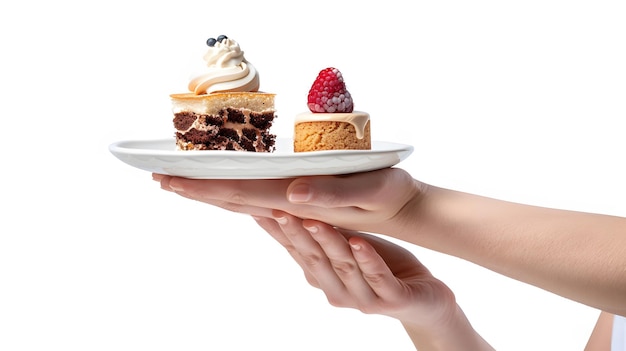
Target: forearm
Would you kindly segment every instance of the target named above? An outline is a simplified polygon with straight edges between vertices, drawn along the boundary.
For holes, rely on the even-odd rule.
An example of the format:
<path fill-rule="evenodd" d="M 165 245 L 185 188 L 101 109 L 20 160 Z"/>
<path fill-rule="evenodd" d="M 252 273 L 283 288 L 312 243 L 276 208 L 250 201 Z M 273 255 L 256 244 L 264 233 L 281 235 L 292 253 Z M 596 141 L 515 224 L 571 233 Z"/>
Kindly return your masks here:
<path fill-rule="evenodd" d="M 403 322 L 403 326 L 411 339 L 417 350 L 422 351 L 465 350 L 473 350 L 477 351 L 490 350 L 494 350 L 473 328 L 460 308 L 457 307 L 456 314 L 450 322 L 440 326 L 430 326 L 426 328 Z"/>
<path fill-rule="evenodd" d="M 586 346 L 584 351 L 609 351 L 611 348 L 611 344 L 613 321 L 614 316 L 611 314 L 605 312 L 601 312 L 597 322 L 594 328 Z"/>
<path fill-rule="evenodd" d="M 512 203 L 430 186 L 410 211 L 417 214 L 410 225 L 411 231 L 398 232 L 400 238 L 435 250 L 463 258 L 492 270 L 597 308 L 622 315 L 626 314 L 626 218 L 545 208 Z"/>

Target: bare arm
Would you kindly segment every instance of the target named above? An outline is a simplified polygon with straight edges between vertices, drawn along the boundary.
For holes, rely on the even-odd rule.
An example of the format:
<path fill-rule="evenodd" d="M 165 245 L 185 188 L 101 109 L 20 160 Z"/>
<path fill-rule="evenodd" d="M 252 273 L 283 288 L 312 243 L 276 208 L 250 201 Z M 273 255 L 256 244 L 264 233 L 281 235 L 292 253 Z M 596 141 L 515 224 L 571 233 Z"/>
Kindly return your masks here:
<path fill-rule="evenodd" d="M 383 234 L 448 254 L 460 257 L 512 278 L 529 283 L 557 294 L 611 313 L 626 315 L 626 218 L 596 214 L 545 208 L 509 202 L 427 185 L 416 180 L 401 169 L 386 169 L 377 171 L 336 177 L 326 176 L 271 180 L 195 180 L 155 175 L 162 188 L 192 199 L 201 201 L 233 211 L 271 218 L 271 209 L 279 209 L 300 218 L 314 219 L 343 228 Z"/>
<path fill-rule="evenodd" d="M 584 351 L 610 351 L 611 347 L 612 328 L 614 315 L 605 312 L 601 312 L 597 322 L 594 328 L 587 344 Z"/>
<path fill-rule="evenodd" d="M 545 208 L 513 203 L 435 187 L 427 187 L 422 198 L 408 208 L 406 218 L 411 224 L 403 223 L 402 227 L 417 228 L 413 231 L 398 231 L 399 238 L 474 262 L 492 270 L 608 312 L 626 315 L 626 218 Z M 410 212 L 419 214 L 411 217 Z"/>

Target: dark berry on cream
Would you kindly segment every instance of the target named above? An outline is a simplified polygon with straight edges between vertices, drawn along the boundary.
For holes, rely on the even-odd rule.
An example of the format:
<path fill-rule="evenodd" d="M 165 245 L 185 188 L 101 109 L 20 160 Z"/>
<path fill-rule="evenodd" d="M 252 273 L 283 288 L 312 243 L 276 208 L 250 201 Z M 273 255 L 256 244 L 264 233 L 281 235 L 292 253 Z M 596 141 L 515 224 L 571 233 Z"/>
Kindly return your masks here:
<path fill-rule="evenodd" d="M 217 39 L 213 38 L 211 38 L 207 39 L 207 42 L 206 42 L 209 47 L 213 47 L 217 42 L 222 42 L 223 40 L 229 38 L 225 35 L 221 35 L 217 37 Z"/>

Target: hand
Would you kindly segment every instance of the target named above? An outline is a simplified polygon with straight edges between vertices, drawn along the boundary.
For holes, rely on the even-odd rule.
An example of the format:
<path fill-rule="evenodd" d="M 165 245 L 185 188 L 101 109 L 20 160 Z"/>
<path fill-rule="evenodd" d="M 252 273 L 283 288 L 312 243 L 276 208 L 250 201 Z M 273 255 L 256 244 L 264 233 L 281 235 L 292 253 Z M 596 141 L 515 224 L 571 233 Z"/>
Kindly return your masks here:
<path fill-rule="evenodd" d="M 286 249 L 303 270 L 307 281 L 313 286 L 322 290 L 331 304 L 338 307 L 355 308 L 365 313 L 386 315 L 407 323 L 431 328 L 448 322 L 448 318 L 455 315 L 456 305 L 454 294 L 448 287 L 436 278 L 406 249 L 372 235 L 351 231 L 339 230 L 327 224 L 313 220 L 303 220 L 280 211 L 273 211 L 274 218 L 256 218 L 259 225 L 263 228 Z"/>
<path fill-rule="evenodd" d="M 494 350 L 473 328 L 456 302 L 453 292 L 443 283 L 434 277 L 418 259 L 404 248 L 372 235 L 353 231 L 341 230 L 316 220 L 303 220 L 280 211 L 272 211 L 273 218 L 255 218 L 259 224 L 286 249 L 303 270 L 308 282 L 323 291 L 331 304 L 338 307 L 355 308 L 365 313 L 386 315 L 400 320 L 418 350 L 444 350 L 455 349 Z"/>
<path fill-rule="evenodd" d="M 182 196 L 224 208 L 228 210 L 263 217 L 271 217 L 271 209 L 278 209 L 301 218 L 316 219 L 339 227 L 370 232 L 390 234 L 405 231 L 409 228 L 414 229 L 416 211 L 410 209 L 410 204 L 417 204 L 426 186 L 413 179 L 407 172 L 397 168 L 389 168 L 376 171 L 339 176 L 316 176 L 293 179 L 253 180 L 197 180 L 154 174 L 153 179 L 160 182 L 163 189 L 172 191 Z"/>

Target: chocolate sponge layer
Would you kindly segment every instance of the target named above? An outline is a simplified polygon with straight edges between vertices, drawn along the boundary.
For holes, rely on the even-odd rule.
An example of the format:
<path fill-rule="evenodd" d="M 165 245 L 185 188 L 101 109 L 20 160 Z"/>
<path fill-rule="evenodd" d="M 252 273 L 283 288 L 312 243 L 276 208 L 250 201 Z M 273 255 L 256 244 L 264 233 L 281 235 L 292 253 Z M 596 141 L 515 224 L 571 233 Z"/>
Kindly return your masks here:
<path fill-rule="evenodd" d="M 273 110 L 260 113 L 242 109 L 237 109 L 228 107 L 219 111 L 217 115 L 197 114 L 193 112 L 185 111 L 175 113 L 173 123 L 176 130 L 175 135 L 178 147 L 182 150 L 229 150 L 259 152 L 273 152 L 275 145 L 275 136 L 268 131 L 275 117 Z"/>

